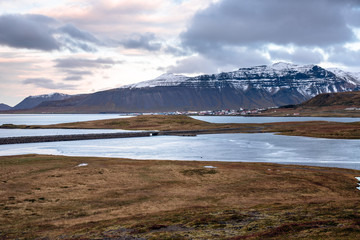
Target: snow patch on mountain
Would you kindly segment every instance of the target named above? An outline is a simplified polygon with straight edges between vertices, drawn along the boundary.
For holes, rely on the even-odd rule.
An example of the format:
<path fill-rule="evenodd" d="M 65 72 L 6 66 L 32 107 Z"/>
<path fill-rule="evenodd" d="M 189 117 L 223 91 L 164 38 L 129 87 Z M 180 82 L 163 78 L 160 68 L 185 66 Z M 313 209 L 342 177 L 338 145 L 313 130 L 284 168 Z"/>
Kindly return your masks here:
<path fill-rule="evenodd" d="M 56 93 L 52 93 L 40 95 L 29 96 L 29 98 L 46 98 L 61 97 L 67 97 L 71 96 L 66 94 L 60 93 L 54 92 Z"/>
<path fill-rule="evenodd" d="M 167 86 L 176 86 L 187 80 L 189 77 L 182 75 L 177 75 L 170 73 L 165 73 L 154 79 L 153 80 L 145 81 L 133 84 L 127 85 L 120 88 L 146 88 L 150 87 Z"/>
<path fill-rule="evenodd" d="M 360 84 L 360 73 L 350 72 L 346 72 L 340 69 L 336 68 L 329 68 L 328 71 L 332 72 L 339 77 L 344 79 L 348 81 L 349 83 L 356 84 Z"/>
<path fill-rule="evenodd" d="M 41 103 L 47 101 L 52 101 L 63 100 L 71 97 L 71 95 L 64 94 L 60 93 L 50 93 L 52 94 L 48 94 L 40 95 L 30 96 L 21 101 L 20 103 L 13 107 L 13 110 L 29 109 L 35 107 Z"/>

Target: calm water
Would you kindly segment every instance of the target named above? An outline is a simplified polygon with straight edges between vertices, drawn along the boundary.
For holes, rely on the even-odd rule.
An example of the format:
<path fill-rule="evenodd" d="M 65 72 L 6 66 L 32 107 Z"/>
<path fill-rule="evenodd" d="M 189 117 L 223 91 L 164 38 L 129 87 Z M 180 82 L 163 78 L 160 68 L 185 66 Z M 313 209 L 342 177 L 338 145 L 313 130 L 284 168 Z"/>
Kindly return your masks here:
<path fill-rule="evenodd" d="M 5 124 L 16 124 L 39 125 L 43 125 L 52 124 L 65 123 L 83 121 L 99 120 L 106 119 L 118 118 L 131 117 L 129 116 L 124 116 L 117 114 L 0 114 L 0 125 Z"/>
<path fill-rule="evenodd" d="M 8 145 L 0 145 L 0 155 L 12 155 L 33 153 L 78 156 L 117 157 L 139 159 L 200 160 L 210 161 L 247 162 L 267 162 L 289 164 L 308 165 L 360 169 L 360 141 L 354 140 L 321 139 L 302 137 L 282 136 L 271 134 L 209 134 L 194 137 L 162 136 L 120 139 L 92 140 L 69 142 L 37 143 Z"/>
<path fill-rule="evenodd" d="M 0 114 L 0 125 L 5 124 L 16 124 L 39 125 L 66 123 L 71 122 L 86 121 L 108 119 L 119 118 L 132 117 L 130 116 L 124 116 L 117 114 Z M 8 137 L 31 136 L 61 135 L 83 134 L 102 133 L 126 132 L 126 130 L 106 130 L 98 129 L 94 130 L 82 129 L 0 129 L 0 137 Z"/>
<path fill-rule="evenodd" d="M 360 140 L 319 139 L 303 137 L 281 136 L 270 134 L 211 134 L 192 137 L 160 136 L 136 138 L 92 140 L 69 142 L 36 143 L 26 144 L 0 145 L 0 156 L 9 155 L 27 154 L 32 153 L 77 156 L 117 157 L 139 159 L 198 160 L 213 161 L 268 162 L 290 164 L 336 167 L 360 169 Z M 0 124 L 8 123 L 19 124 L 48 124 L 81 121 L 104 119 L 124 117 L 117 114 L 59 114 L 53 115 L 48 114 L 44 115 L 0 115 Z M 223 123 L 257 123 L 291 121 L 308 121 L 312 120 L 345 122 L 360 121 L 360 118 L 327 118 L 287 117 L 283 118 L 271 117 L 198 116 L 194 118 L 210 122 Z M 54 135 L 93 133 L 114 132 L 119 130 L 108 130 L 32 129 L 0 129 L 0 137 L 42 135 Z"/>
<path fill-rule="evenodd" d="M 133 130 L 129 131 L 130 130 L 125 130 L 93 129 L 0 129 L 0 138 L 9 137 L 30 136 L 39 136 L 60 135 L 65 135 L 84 134 L 88 134 L 107 133 L 128 132 L 134 132 Z"/>

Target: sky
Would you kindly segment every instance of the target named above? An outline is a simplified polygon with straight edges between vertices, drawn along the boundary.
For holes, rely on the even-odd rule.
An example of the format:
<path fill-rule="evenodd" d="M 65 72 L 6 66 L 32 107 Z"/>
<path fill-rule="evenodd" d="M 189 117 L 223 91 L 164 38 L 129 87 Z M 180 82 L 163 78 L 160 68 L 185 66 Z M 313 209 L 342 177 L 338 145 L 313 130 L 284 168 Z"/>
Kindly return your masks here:
<path fill-rule="evenodd" d="M 297 64 L 317 64 L 325 68 L 336 67 L 347 71 L 360 72 L 360 0 L 191 0 L 49 0 L 0 0 L 0 102 L 13 106 L 29 95 L 37 95 L 58 92 L 69 94 L 89 93 L 118 87 L 155 78 L 164 73 L 191 75 L 232 71 L 242 67 L 271 64 L 282 61 Z"/>

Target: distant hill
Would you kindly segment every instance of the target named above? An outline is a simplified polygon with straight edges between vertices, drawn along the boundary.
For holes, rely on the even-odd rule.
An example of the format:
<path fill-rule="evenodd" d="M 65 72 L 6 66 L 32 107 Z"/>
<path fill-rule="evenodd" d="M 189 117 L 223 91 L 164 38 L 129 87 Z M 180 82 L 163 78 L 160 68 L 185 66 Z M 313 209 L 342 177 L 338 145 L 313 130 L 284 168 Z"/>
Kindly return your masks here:
<path fill-rule="evenodd" d="M 204 110 L 261 108 L 272 107 L 301 103 L 321 93 L 329 93 L 353 91 L 360 90 L 360 75 L 346 72 L 338 69 L 327 70 L 316 65 L 305 65 L 301 66 L 287 63 L 277 63 L 269 66 L 257 66 L 249 68 L 241 68 L 236 71 L 190 77 L 172 74 L 164 74 L 155 79 L 125 86 L 119 88 L 77 96 L 60 96 L 66 99 L 41 99 L 32 105 L 37 107 L 28 111 L 33 112 L 76 113 L 103 113 L 126 112 L 158 112 Z M 19 109 L 21 103 L 14 108 Z M 23 100 L 29 102 L 31 98 Z M 26 108 L 31 105 L 27 103 Z"/>
<path fill-rule="evenodd" d="M 355 91 L 351 92 L 331 93 L 320 94 L 313 98 L 300 104 L 294 105 L 288 105 L 275 109 L 271 109 L 264 112 L 260 115 L 269 116 L 317 116 L 350 117 L 360 117 L 360 91 Z"/>
<path fill-rule="evenodd" d="M 30 96 L 21 101 L 21 102 L 12 108 L 12 110 L 19 110 L 30 109 L 35 107 L 41 103 L 47 101 L 51 101 L 62 100 L 67 99 L 71 97 L 71 95 L 64 94 L 60 93 L 50 93 L 52 94 L 38 95 L 34 96 Z"/>
<path fill-rule="evenodd" d="M 321 94 L 305 102 L 298 105 L 298 107 L 328 107 L 335 106 L 352 107 L 356 107 L 360 108 L 360 91 L 354 91 L 354 92 L 332 93 Z"/>
<path fill-rule="evenodd" d="M 12 107 L 8 105 L 1 103 L 0 104 L 0 111 L 10 110 Z"/>

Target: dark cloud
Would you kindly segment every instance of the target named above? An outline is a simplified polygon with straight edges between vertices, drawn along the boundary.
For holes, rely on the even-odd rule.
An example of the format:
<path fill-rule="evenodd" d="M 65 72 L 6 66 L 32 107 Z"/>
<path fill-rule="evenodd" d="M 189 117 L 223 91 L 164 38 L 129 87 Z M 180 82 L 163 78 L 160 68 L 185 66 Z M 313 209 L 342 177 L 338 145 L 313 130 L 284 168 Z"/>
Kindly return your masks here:
<path fill-rule="evenodd" d="M 79 48 L 80 49 L 86 52 L 95 52 L 97 51 L 96 47 L 92 46 L 93 45 L 82 41 L 78 41 L 71 38 L 67 36 L 62 36 L 58 38 L 63 43 L 63 47 L 71 51 L 72 52 L 78 52 Z"/>
<path fill-rule="evenodd" d="M 317 64 L 323 61 L 324 60 L 324 56 L 318 51 L 312 50 L 307 48 L 303 48 L 299 47 L 301 48 L 295 48 L 295 50 L 291 52 L 282 49 L 280 50 L 270 50 L 269 53 L 271 57 L 272 60 L 278 61 L 295 62 L 299 64 Z"/>
<path fill-rule="evenodd" d="M 198 52 L 205 52 L 212 48 L 217 48 L 224 45 L 241 46 L 257 46 L 269 43 L 273 43 L 281 45 L 288 44 L 294 44 L 300 46 L 325 46 L 342 43 L 352 40 L 354 36 L 352 31 L 347 24 L 344 13 L 355 7 L 358 1 L 348 0 L 339 1 L 333 0 L 305 0 L 301 1 L 295 0 L 223 0 L 196 14 L 192 20 L 187 30 L 181 36 L 184 45 Z"/>
<path fill-rule="evenodd" d="M 78 81 L 83 79 L 82 75 L 70 75 L 72 76 L 68 76 L 63 79 L 63 80 L 68 81 Z"/>
<path fill-rule="evenodd" d="M 202 54 L 195 56 L 191 56 L 178 61 L 177 61 L 175 66 L 171 66 L 167 68 L 167 72 L 180 73 L 213 73 L 216 71 L 231 71 L 238 68 L 243 67 L 249 67 L 253 66 L 258 65 L 270 64 L 271 62 L 265 55 L 265 53 L 259 50 L 244 47 L 241 48 L 222 46 L 222 47 L 210 49 L 206 52 Z"/>
<path fill-rule="evenodd" d="M 359 27 L 360 27 L 360 10 L 359 6 L 356 7 L 349 8 L 343 12 L 346 17 L 346 21 L 350 26 Z M 359 1 L 358 4 L 359 5 Z M 354 3 L 353 5 L 355 5 Z"/>
<path fill-rule="evenodd" d="M 339 46 L 357 39 L 351 26 L 360 25 L 360 1 L 356 0 L 305 0 L 301 1 L 295 0 L 222 0 L 197 13 L 189 23 L 187 30 L 180 34 L 182 46 L 199 55 L 197 58 L 191 57 L 178 62 L 178 66 L 172 66 L 168 70 L 191 70 L 196 66 L 202 68 L 193 62 L 197 59 L 204 59 L 219 68 L 226 66 L 250 66 L 269 63 L 274 60 L 283 60 L 298 63 L 318 63 L 324 61 L 324 56 L 317 49 L 327 49 L 331 47 Z M 275 50 L 269 50 L 270 43 L 281 46 L 292 46 L 293 51 Z"/>
<path fill-rule="evenodd" d="M 68 75 L 62 80 L 69 81 L 79 81 L 83 79 L 83 76 L 90 75 L 94 74 L 90 71 L 85 71 L 69 69 L 63 69 L 63 71 Z"/>
<path fill-rule="evenodd" d="M 352 51 L 343 47 L 335 47 L 330 50 L 330 52 L 328 60 L 330 62 L 337 63 L 353 67 L 358 67 L 360 62 L 360 50 L 356 51 Z"/>
<path fill-rule="evenodd" d="M 60 46 L 59 42 L 54 38 L 51 27 L 50 28 L 51 24 L 54 24 L 54 20 L 44 16 L 38 15 L 2 15 L 0 18 L 0 44 L 1 44 L 17 48 L 21 48 L 36 49 L 47 51 L 52 50 L 58 50 Z"/>
<path fill-rule="evenodd" d="M 126 40 L 120 42 L 125 48 L 136 49 L 144 49 L 150 51 L 157 51 L 161 49 L 162 45 L 162 44 L 156 41 L 156 36 L 152 33 L 147 33 L 145 34 L 138 34 Z"/>
<path fill-rule="evenodd" d="M 76 87 L 75 85 L 60 83 L 55 83 L 53 80 L 45 78 L 29 78 L 23 81 L 24 84 L 30 84 L 39 87 L 49 89 L 75 89 Z"/>
<path fill-rule="evenodd" d="M 56 62 L 55 67 L 59 69 L 60 72 L 64 73 L 65 77 L 62 79 L 65 81 L 79 81 L 83 80 L 86 75 L 93 75 L 93 72 L 89 70 L 104 69 L 111 68 L 113 65 L 123 63 L 120 61 L 114 61 L 113 59 L 109 58 L 88 59 L 80 58 L 63 58 L 61 59 L 57 59 L 53 62 Z"/>
<path fill-rule="evenodd" d="M 257 65 L 261 65 L 266 64 L 271 62 L 265 57 L 264 53 L 259 50 L 251 48 L 243 47 L 240 48 L 236 47 L 222 46 L 218 48 L 210 49 L 203 55 L 208 58 L 217 63 L 218 66 L 227 65 L 232 65 L 237 68 Z"/>
<path fill-rule="evenodd" d="M 55 60 L 56 64 L 55 67 L 60 68 L 68 68 L 73 69 L 80 68 L 109 68 L 114 65 L 117 64 L 121 63 L 121 61 L 115 61 L 109 58 L 88 59 L 78 58 L 62 58 L 64 59 L 59 59 Z"/>
<path fill-rule="evenodd" d="M 23 15 L 19 14 L 15 14 L 11 15 L 0 15 L 0 44 L 16 48 L 38 49 L 39 50 L 48 51 L 66 49 L 73 51 L 80 49 L 84 51 L 95 51 L 96 49 L 92 45 L 100 45 L 100 41 L 90 33 L 79 29 L 70 23 L 63 26 L 62 27 L 60 22 L 55 19 L 42 15 L 27 14 Z"/>
<path fill-rule="evenodd" d="M 98 44 L 100 44 L 100 41 L 94 36 L 90 33 L 85 31 L 80 30 L 77 28 L 72 24 L 66 24 L 58 29 L 59 31 L 67 34 L 71 37 L 75 39 L 84 40 L 82 41 L 90 42 Z"/>
<path fill-rule="evenodd" d="M 180 73 L 184 74 L 189 73 L 213 73 L 216 68 L 216 65 L 211 61 L 202 57 L 203 56 L 192 56 L 185 59 L 176 62 L 176 65 L 170 66 L 164 69 L 158 69 L 160 70 L 164 70 L 169 73 Z"/>
<path fill-rule="evenodd" d="M 250 49 L 225 49 L 225 48 L 218 51 L 214 51 L 210 52 L 206 55 L 191 56 L 176 62 L 176 65 L 167 67 L 166 70 L 167 72 L 176 73 L 210 73 L 227 71 L 231 71 L 238 68 L 243 67 L 249 67 L 257 65 L 270 64 L 271 62 L 260 52 Z"/>
<path fill-rule="evenodd" d="M 184 56 L 188 54 L 189 54 L 189 52 L 181 48 L 172 46 L 167 46 L 164 50 L 164 52 L 175 56 Z"/>
<path fill-rule="evenodd" d="M 92 75 L 93 73 L 91 71 L 81 70 L 66 69 L 65 71 L 64 69 L 65 72 L 71 75 Z"/>

